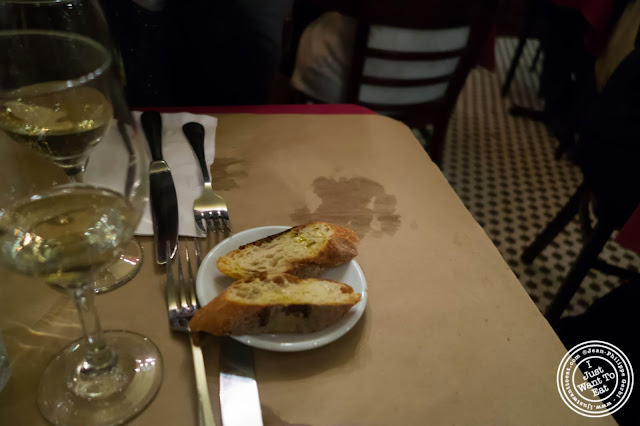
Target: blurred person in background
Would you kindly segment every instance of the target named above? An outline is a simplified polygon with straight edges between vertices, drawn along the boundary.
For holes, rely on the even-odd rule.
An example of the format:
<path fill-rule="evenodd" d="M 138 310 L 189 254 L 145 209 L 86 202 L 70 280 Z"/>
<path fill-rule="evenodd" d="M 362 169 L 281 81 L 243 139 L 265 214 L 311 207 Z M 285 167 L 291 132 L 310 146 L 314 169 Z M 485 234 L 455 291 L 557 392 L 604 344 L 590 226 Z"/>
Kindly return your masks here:
<path fill-rule="evenodd" d="M 110 0 L 103 3 L 114 36 L 121 52 L 126 73 L 126 92 L 130 106 L 252 105 L 265 103 L 281 60 L 281 50 L 284 19 L 291 6 L 291 0 Z"/>

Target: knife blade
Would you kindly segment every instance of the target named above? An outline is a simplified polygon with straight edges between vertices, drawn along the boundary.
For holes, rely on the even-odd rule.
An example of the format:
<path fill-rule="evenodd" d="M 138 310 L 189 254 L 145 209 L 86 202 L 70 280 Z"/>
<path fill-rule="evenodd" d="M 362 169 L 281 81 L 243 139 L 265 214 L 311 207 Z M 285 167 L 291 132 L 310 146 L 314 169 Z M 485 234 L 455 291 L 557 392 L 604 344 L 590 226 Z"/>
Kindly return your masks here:
<path fill-rule="evenodd" d="M 178 213 L 177 196 L 169 165 L 163 160 L 162 149 L 162 117 L 157 111 L 145 111 L 140 118 L 144 133 L 150 148 L 152 159 L 149 169 L 150 187 L 150 200 L 156 250 L 156 263 L 165 264 L 167 260 L 166 242 L 169 242 L 170 247 L 169 251 L 171 258 L 176 254 L 178 235 Z"/>
<path fill-rule="evenodd" d="M 220 372 L 219 377 L 220 407 L 223 426 L 232 426 L 263 425 L 259 395 L 255 376 L 253 354 L 251 348 L 226 336 L 220 343 Z"/>

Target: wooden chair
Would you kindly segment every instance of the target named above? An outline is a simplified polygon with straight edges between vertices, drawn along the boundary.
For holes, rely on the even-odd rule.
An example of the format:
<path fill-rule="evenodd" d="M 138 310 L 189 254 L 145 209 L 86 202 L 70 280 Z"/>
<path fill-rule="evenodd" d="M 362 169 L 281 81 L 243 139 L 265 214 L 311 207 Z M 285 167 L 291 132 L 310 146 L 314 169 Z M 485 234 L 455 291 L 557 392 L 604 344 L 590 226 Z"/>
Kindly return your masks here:
<path fill-rule="evenodd" d="M 496 0 L 451 0 L 445 1 L 399 0 L 395 2 L 381 1 L 370 1 L 365 3 L 360 12 L 350 75 L 347 85 L 347 102 L 361 105 L 404 122 L 411 127 L 420 129 L 428 143 L 427 147 L 435 164 L 440 164 L 449 119 L 459 94 L 470 71 L 475 65 L 492 29 L 497 5 Z M 425 131 L 428 124 L 434 126 L 431 134 Z"/>

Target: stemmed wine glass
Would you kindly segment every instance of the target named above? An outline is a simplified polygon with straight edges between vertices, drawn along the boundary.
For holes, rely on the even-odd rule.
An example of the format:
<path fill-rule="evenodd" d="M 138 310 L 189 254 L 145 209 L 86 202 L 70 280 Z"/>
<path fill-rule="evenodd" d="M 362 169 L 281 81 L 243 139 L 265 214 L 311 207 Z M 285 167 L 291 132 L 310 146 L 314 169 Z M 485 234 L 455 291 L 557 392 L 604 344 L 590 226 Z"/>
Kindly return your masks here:
<path fill-rule="evenodd" d="M 106 47 L 112 55 L 113 65 L 108 69 L 117 75 L 107 83 L 114 85 L 108 89 L 114 91 L 121 91 L 120 79 L 123 74 L 116 48 L 112 40 L 105 16 L 98 0 L 0 0 L 0 30 L 48 30 L 70 32 L 86 36 Z M 103 268 L 95 275 L 94 290 L 98 293 L 110 291 L 124 284 L 136 275 L 142 264 L 142 249 L 135 239 L 131 240 L 120 248 L 120 253 L 108 267 Z M 91 149 L 85 149 L 81 156 L 66 152 L 65 156 L 74 155 L 74 159 L 62 158 L 54 158 L 72 179 L 82 179 L 85 165 L 86 155 Z M 102 136 L 102 131 L 84 132 L 84 138 L 95 138 L 88 145 L 96 144 Z M 123 96 L 116 95 L 112 101 L 124 101 Z"/>
<path fill-rule="evenodd" d="M 119 424 L 140 412 L 155 396 L 162 380 L 162 358 L 155 344 L 143 336 L 123 330 L 102 331 L 94 303 L 93 282 L 97 273 L 116 259 L 122 247 L 129 242 L 140 219 L 148 188 L 148 169 L 136 129 L 115 85 L 110 52 L 94 40 L 75 33 L 37 30 L 0 31 L 0 260 L 4 266 L 24 274 L 35 276 L 68 289 L 76 306 L 85 337 L 67 347 L 54 358 L 43 373 L 38 392 L 38 404 L 44 417 L 56 424 L 101 425 Z"/>

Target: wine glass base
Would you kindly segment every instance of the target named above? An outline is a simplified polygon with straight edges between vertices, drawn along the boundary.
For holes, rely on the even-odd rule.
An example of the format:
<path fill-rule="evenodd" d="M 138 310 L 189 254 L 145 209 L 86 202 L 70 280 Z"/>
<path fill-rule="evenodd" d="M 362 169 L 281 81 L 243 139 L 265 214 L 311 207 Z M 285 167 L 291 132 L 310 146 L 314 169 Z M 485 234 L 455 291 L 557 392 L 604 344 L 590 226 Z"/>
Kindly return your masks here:
<path fill-rule="evenodd" d="M 97 274 L 94 286 L 94 292 L 98 294 L 114 290 L 125 284 L 133 278 L 139 271 L 142 265 L 143 257 L 142 248 L 136 240 L 132 239 L 123 249 L 118 259 L 107 268 Z"/>
<path fill-rule="evenodd" d="M 74 342 L 55 357 L 46 368 L 40 382 L 38 394 L 38 405 L 43 416 L 53 424 L 106 426 L 121 424 L 140 413 L 154 398 L 162 381 L 162 357 L 156 345 L 146 337 L 132 332 L 121 330 L 111 330 L 103 332 L 107 347 L 117 355 L 117 361 L 108 368 L 100 372 L 84 372 L 84 366 L 86 349 L 84 338 Z"/>

